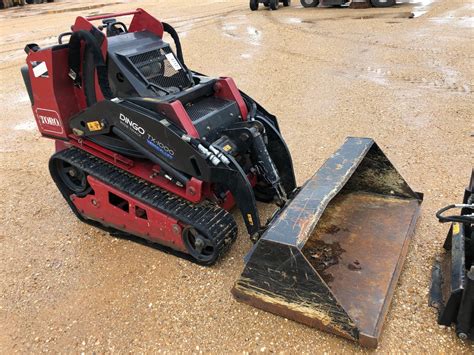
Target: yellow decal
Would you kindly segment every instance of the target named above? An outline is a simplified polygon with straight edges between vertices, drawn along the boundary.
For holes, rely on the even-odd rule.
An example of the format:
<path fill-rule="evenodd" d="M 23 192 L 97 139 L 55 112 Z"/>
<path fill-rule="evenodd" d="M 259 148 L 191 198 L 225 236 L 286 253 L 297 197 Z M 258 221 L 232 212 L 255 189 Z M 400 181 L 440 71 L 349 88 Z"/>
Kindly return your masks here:
<path fill-rule="evenodd" d="M 233 148 L 229 145 L 225 145 L 223 148 L 223 150 L 227 152 L 231 150 Z"/>
<path fill-rule="evenodd" d="M 103 125 L 98 121 L 90 121 L 92 122 L 87 122 L 87 124 L 89 131 L 98 131 L 102 129 L 103 127 Z"/>
<path fill-rule="evenodd" d="M 247 214 L 247 218 L 250 225 L 252 226 L 254 225 L 252 216 L 251 214 Z"/>
<path fill-rule="evenodd" d="M 460 231 L 460 227 L 458 223 L 453 223 L 453 234 L 458 234 Z"/>

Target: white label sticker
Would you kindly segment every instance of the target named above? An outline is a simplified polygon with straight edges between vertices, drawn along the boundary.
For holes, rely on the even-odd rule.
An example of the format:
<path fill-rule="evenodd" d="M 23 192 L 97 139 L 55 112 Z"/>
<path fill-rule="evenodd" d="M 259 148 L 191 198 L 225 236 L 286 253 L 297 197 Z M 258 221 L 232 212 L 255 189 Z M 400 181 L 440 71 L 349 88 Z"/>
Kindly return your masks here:
<path fill-rule="evenodd" d="M 165 55 L 167 59 L 175 70 L 180 70 L 181 68 L 180 64 L 179 63 L 176 59 L 173 53 L 169 53 Z"/>
<path fill-rule="evenodd" d="M 34 76 L 37 77 L 41 76 L 46 73 L 47 73 L 48 69 L 47 70 L 46 62 L 41 62 L 40 64 L 36 65 L 33 69 Z"/>

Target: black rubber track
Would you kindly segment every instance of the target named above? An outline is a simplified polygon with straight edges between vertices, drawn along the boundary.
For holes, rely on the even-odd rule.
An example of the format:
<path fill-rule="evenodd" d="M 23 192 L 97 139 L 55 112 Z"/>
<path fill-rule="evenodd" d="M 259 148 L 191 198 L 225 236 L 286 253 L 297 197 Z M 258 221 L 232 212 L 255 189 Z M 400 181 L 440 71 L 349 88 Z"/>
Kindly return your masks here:
<path fill-rule="evenodd" d="M 119 231 L 109 226 L 103 225 L 96 221 L 87 219 L 81 215 L 70 199 L 70 191 L 65 187 L 54 168 L 56 159 L 63 160 L 103 182 L 151 207 L 176 219 L 186 225 L 192 226 L 204 236 L 213 241 L 216 249 L 216 257 L 208 261 L 203 261 L 192 258 L 198 264 L 211 265 L 227 251 L 237 237 L 237 225 L 232 215 L 212 202 L 205 202 L 198 204 L 194 204 L 169 192 L 149 183 L 144 180 L 126 172 L 78 148 L 68 148 L 53 155 L 50 160 L 50 170 L 53 180 L 75 214 L 83 221 L 95 226 L 99 225 L 109 232 Z"/>

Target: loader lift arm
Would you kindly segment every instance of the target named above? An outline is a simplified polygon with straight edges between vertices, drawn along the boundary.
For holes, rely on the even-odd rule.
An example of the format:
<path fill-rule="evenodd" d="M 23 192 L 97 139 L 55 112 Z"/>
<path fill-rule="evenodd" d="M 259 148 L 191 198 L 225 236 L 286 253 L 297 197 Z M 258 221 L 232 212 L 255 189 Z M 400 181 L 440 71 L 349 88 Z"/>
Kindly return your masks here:
<path fill-rule="evenodd" d="M 182 132 L 157 113 L 146 109 L 126 100 L 103 100 L 91 106 L 88 110 L 81 113 L 70 120 L 70 128 L 78 135 L 84 138 L 113 133 L 125 141 L 142 154 L 163 168 L 169 176 L 184 185 L 191 176 L 207 182 L 221 184 L 227 188 L 235 198 L 236 203 L 243 217 L 248 232 L 252 240 L 256 241 L 264 230 L 261 225 L 254 192 L 247 175 L 231 154 L 227 154 L 223 149 L 219 151 L 229 160 L 228 166 L 221 162 L 215 165 L 197 149 L 182 139 Z M 258 132 L 268 129 L 271 143 L 270 148 L 282 155 L 289 154 L 276 128 L 273 127 L 270 121 L 261 116 L 256 121 L 239 122 L 221 131 L 221 135 L 242 151 L 255 146 L 255 141 L 263 138 Z M 273 169 L 272 182 L 279 186 L 281 181 L 277 171 L 283 171 L 280 188 L 286 197 L 295 189 L 294 177 L 290 161 L 278 158 L 274 165 L 267 152 L 266 161 L 270 161 L 273 165 L 267 169 Z M 174 155 L 166 154 L 167 150 L 172 151 Z M 259 145 L 263 151 L 265 146 Z"/>

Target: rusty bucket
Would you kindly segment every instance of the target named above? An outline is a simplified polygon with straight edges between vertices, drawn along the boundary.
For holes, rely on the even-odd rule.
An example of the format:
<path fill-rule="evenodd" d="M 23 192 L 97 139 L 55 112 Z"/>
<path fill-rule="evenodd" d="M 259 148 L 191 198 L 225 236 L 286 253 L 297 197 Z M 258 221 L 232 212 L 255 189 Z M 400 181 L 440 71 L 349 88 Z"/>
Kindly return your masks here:
<path fill-rule="evenodd" d="M 410 238 L 414 231 L 423 195 L 412 190 L 371 138 L 346 138 L 344 143 L 302 187 L 296 195 L 274 218 L 261 238 L 247 256 L 244 270 L 232 289 L 234 296 L 240 301 L 299 322 L 328 331 L 358 342 L 363 346 L 376 347 L 395 287 L 405 259 Z"/>

